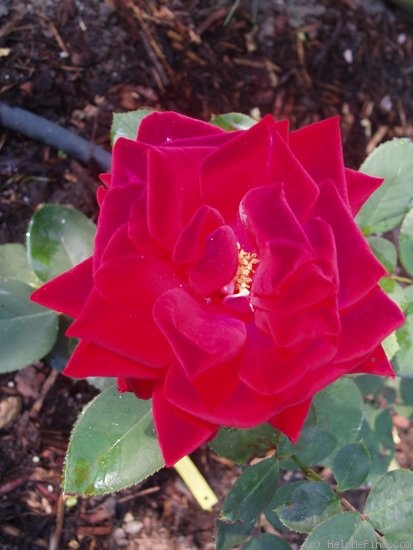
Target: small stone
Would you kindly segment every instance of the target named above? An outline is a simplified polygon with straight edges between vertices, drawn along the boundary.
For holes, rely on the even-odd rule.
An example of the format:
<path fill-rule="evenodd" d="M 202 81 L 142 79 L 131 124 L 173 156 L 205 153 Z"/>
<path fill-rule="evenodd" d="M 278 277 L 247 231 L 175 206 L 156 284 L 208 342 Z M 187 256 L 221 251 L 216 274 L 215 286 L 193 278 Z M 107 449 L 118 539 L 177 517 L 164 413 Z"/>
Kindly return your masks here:
<path fill-rule="evenodd" d="M 142 529 L 143 527 L 143 523 L 139 521 L 134 520 L 126 524 L 125 529 L 126 533 L 130 534 L 131 535 L 135 535 L 139 533 Z"/>
<path fill-rule="evenodd" d="M 127 512 L 124 517 L 123 520 L 125 523 L 128 523 L 134 520 L 135 519 L 132 513 L 131 512 Z"/>
<path fill-rule="evenodd" d="M 19 415 L 21 408 L 21 401 L 19 397 L 15 396 L 10 396 L 3 399 L 0 403 L 0 429 L 7 429 L 12 426 L 12 425 Z"/>

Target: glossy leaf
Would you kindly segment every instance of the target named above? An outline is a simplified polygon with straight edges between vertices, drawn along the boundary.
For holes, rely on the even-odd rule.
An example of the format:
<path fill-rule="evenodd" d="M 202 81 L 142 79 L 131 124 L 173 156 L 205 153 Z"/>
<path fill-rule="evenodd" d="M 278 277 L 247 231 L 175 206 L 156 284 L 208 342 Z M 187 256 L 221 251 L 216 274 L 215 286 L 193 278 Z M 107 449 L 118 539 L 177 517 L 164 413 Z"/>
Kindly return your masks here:
<path fill-rule="evenodd" d="M 15 279 L 35 287 L 40 285 L 41 283 L 31 268 L 28 261 L 26 247 L 20 244 L 14 243 L 0 245 L 0 279 Z"/>
<path fill-rule="evenodd" d="M 372 237 L 367 237 L 367 242 L 368 242 L 373 253 L 379 261 L 386 268 L 389 273 L 393 272 L 397 264 L 397 252 L 396 248 L 392 242 L 382 237 L 378 237 L 375 235 L 370 236 Z"/>
<path fill-rule="evenodd" d="M 36 275 L 43 281 L 50 280 L 61 273 L 70 269 L 84 260 L 92 254 L 95 230 L 95 226 L 85 215 L 71 207 L 60 205 L 49 204 L 43 206 L 36 211 L 30 222 L 26 240 L 29 260 Z"/>
<path fill-rule="evenodd" d="M 379 285 L 394 302 L 404 311 L 405 311 L 408 305 L 408 300 L 405 294 L 404 289 L 401 285 L 389 277 L 384 277 L 380 280 Z"/>
<path fill-rule="evenodd" d="M 385 546 L 386 550 L 399 550 L 403 548 L 406 549 L 413 548 L 413 533 L 404 533 L 396 532 L 394 533 L 387 534 L 383 542 L 387 544 L 387 546 Z"/>
<path fill-rule="evenodd" d="M 331 385 L 315 396 L 313 403 L 315 407 L 317 416 L 317 423 L 320 429 L 323 429 L 333 434 L 337 437 L 338 443 L 341 446 L 354 441 L 358 439 L 363 418 L 363 404 L 360 392 L 354 381 L 348 378 L 342 378 Z M 336 411 L 340 411 L 339 415 Z"/>
<path fill-rule="evenodd" d="M 235 522 L 240 521 L 246 523 L 256 519 L 259 515 L 266 507 L 271 499 L 275 491 L 278 478 L 278 463 L 273 457 L 261 461 L 249 467 L 243 472 L 234 485 L 228 495 L 222 509 L 222 519 L 231 522 Z"/>
<path fill-rule="evenodd" d="M 100 394 L 87 406 L 79 417 L 73 429 L 65 461 L 63 488 L 65 493 L 79 493 L 85 495 L 98 495 L 116 491 L 138 483 L 161 468 L 164 464 L 154 430 L 151 409 L 151 402 L 137 399 L 132 393 L 119 394 L 117 388 L 113 386 Z"/>
<path fill-rule="evenodd" d="M 153 109 L 141 109 L 122 113 L 114 113 L 113 116 L 110 134 L 111 134 L 111 143 L 114 144 L 118 138 L 122 137 L 134 140 L 136 139 L 137 133 L 140 123 L 144 117 L 153 112 Z"/>
<path fill-rule="evenodd" d="M 300 486 L 307 483 L 306 481 L 296 481 L 294 482 L 290 482 L 285 485 L 277 487 L 275 493 L 264 511 L 265 517 L 273 527 L 279 531 L 285 531 L 287 528 L 281 521 L 276 510 L 283 505 L 291 502 L 293 492 Z"/>
<path fill-rule="evenodd" d="M 279 507 L 276 510 L 281 520 L 289 529 L 300 532 L 311 532 L 314 527 L 326 519 L 340 512 L 340 502 L 338 498 L 327 483 L 312 481 L 303 484 L 296 488 L 292 494 L 290 502 Z"/>
<path fill-rule="evenodd" d="M 214 452 L 232 461 L 240 464 L 249 462 L 253 457 L 265 456 L 266 452 L 276 447 L 279 437 L 279 433 L 268 424 L 263 424 L 255 428 L 247 429 L 222 428 L 214 439 L 209 443 Z"/>
<path fill-rule="evenodd" d="M 257 121 L 247 115 L 240 113 L 233 112 L 219 115 L 213 115 L 211 118 L 211 123 L 216 126 L 228 131 L 237 130 L 245 130 L 251 127 L 257 123 Z"/>
<path fill-rule="evenodd" d="M 413 143 L 407 139 L 394 139 L 377 147 L 361 166 L 360 171 L 375 177 L 381 177 L 385 179 L 384 183 L 375 191 L 357 215 L 356 220 L 363 232 L 367 235 L 389 231 L 397 226 L 406 214 L 413 200 Z"/>
<path fill-rule="evenodd" d="M 400 229 L 399 245 L 400 253 L 400 260 L 403 266 L 407 272 L 413 275 L 413 208 L 407 214 L 404 219 Z"/>
<path fill-rule="evenodd" d="M 374 529 L 367 521 L 363 521 L 359 513 L 355 512 L 345 512 L 330 518 L 318 525 L 309 535 L 301 547 L 302 550 L 319 549 L 325 550 L 329 548 L 345 549 L 360 548 L 378 548 L 377 538 Z"/>
<path fill-rule="evenodd" d="M 24 367 L 31 363 L 42 359 L 52 348 L 56 339 L 58 330 L 58 318 L 55 313 L 34 303 L 30 302 L 30 296 L 33 291 L 31 287 L 22 282 L 15 280 L 2 280 L 0 284 L 0 347 L 1 351 L 0 372 L 10 372 Z"/>
<path fill-rule="evenodd" d="M 393 364 L 397 375 L 403 377 L 409 377 L 413 376 L 413 340 L 412 342 L 413 334 L 413 313 L 409 313 L 406 317 L 405 323 L 396 333 L 397 340 L 400 348 L 394 357 Z"/>
<path fill-rule="evenodd" d="M 377 530 L 384 534 L 390 533 L 394 533 L 396 529 L 400 532 L 413 529 L 413 508 L 412 504 L 413 482 L 413 472 L 405 470 L 395 470 L 385 474 L 372 488 L 367 499 L 364 511 L 370 521 Z"/>
<path fill-rule="evenodd" d="M 234 523 L 220 519 L 218 519 L 216 523 L 216 550 L 228 550 L 246 541 L 252 532 L 255 524 L 255 520 L 245 523 L 240 521 Z"/>
<path fill-rule="evenodd" d="M 365 410 L 366 418 L 363 423 L 361 433 L 361 437 L 363 442 L 367 448 L 371 459 L 371 467 L 366 481 L 373 484 L 378 478 L 386 472 L 394 454 L 394 444 L 392 436 L 392 427 L 393 429 L 392 419 L 389 410 L 376 409 L 365 403 Z"/>
<path fill-rule="evenodd" d="M 77 340 L 73 338 L 68 338 L 65 333 L 73 320 L 63 315 L 59 315 L 59 325 L 57 338 L 53 347 L 46 357 L 46 361 L 52 368 L 61 372 L 65 367 L 77 343 Z"/>
<path fill-rule="evenodd" d="M 253 538 L 246 543 L 242 546 L 242 550 L 291 550 L 290 545 L 280 538 L 272 534 L 266 533 Z"/>
<path fill-rule="evenodd" d="M 334 457 L 332 468 L 334 476 L 338 484 L 336 489 L 342 491 L 358 488 L 365 480 L 369 472 L 371 464 L 370 456 L 364 444 L 356 442 L 346 445 L 339 450 Z"/>

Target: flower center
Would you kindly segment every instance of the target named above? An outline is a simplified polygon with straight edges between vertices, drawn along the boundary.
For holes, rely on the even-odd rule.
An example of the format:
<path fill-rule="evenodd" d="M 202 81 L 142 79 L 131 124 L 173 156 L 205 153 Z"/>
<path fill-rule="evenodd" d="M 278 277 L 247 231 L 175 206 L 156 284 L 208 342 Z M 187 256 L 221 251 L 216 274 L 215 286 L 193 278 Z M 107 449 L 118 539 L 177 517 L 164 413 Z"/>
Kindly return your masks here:
<path fill-rule="evenodd" d="M 257 254 L 250 252 L 245 251 L 239 247 L 238 258 L 238 267 L 237 272 L 234 279 L 234 293 L 243 293 L 250 290 L 251 285 L 253 276 L 255 272 L 256 267 L 259 262 Z"/>

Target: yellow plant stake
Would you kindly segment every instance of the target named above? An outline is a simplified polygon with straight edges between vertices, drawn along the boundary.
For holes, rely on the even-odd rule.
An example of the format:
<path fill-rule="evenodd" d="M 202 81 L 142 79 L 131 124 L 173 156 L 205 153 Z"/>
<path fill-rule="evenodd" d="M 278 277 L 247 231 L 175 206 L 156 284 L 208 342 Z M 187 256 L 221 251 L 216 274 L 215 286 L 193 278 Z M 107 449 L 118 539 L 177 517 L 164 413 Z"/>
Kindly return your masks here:
<path fill-rule="evenodd" d="M 211 511 L 213 507 L 219 500 L 205 479 L 192 461 L 188 456 L 185 456 L 175 464 L 174 468 L 185 483 L 197 502 L 203 510 Z"/>

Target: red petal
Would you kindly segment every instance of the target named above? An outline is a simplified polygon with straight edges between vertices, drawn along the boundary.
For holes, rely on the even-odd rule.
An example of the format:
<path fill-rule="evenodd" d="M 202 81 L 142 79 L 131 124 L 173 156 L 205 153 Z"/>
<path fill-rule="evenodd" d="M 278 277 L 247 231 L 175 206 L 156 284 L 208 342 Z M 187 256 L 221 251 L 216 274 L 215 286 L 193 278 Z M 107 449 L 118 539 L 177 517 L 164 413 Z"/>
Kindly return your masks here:
<path fill-rule="evenodd" d="M 149 379 L 161 379 L 164 375 L 164 371 L 158 368 L 152 369 L 102 347 L 88 342 L 82 341 L 77 346 L 62 374 L 76 378 L 83 378 L 91 376 L 114 377 L 127 377 Z"/>
<path fill-rule="evenodd" d="M 188 135 L 194 138 L 205 136 L 212 136 L 227 133 L 223 130 L 210 124 L 173 112 L 155 112 L 143 118 L 139 126 L 137 140 L 153 145 L 161 145 L 173 142 L 180 139 L 188 139 Z"/>
<path fill-rule="evenodd" d="M 132 206 L 136 198 L 143 191 L 140 186 L 131 185 L 117 188 L 111 188 L 107 193 L 99 215 L 97 230 L 95 241 L 94 264 L 95 270 L 99 267 L 102 255 L 108 243 L 113 235 L 120 226 L 128 222 Z"/>
<path fill-rule="evenodd" d="M 77 317 L 80 313 L 86 302 L 93 286 L 93 280 L 92 257 L 85 260 L 70 270 L 49 281 L 34 292 L 31 296 L 31 300 L 37 303 L 65 314 L 72 317 Z"/>
<path fill-rule="evenodd" d="M 85 339 L 90 342 L 101 346 L 130 359 L 152 367 L 164 367 L 172 361 L 173 354 L 165 338 L 153 322 L 146 322 L 132 314 L 122 310 L 103 298 L 96 291 L 92 291 L 91 295 L 77 320 L 69 328 L 66 335 Z"/>
<path fill-rule="evenodd" d="M 160 445 L 166 466 L 171 467 L 182 458 L 196 449 L 205 442 L 212 438 L 218 430 L 218 426 L 185 413 L 166 400 L 161 389 L 153 393 L 153 411 L 154 421 Z"/>
<path fill-rule="evenodd" d="M 295 155 L 314 180 L 318 183 L 328 179 L 333 181 L 342 199 L 347 206 L 348 202 L 348 196 L 344 168 L 339 117 L 333 117 L 307 126 L 290 134 L 290 146 Z"/>
<path fill-rule="evenodd" d="M 180 263 L 186 263 L 193 262 L 201 257 L 203 253 L 207 237 L 215 230 L 219 227 L 224 224 L 224 220 L 219 211 L 203 204 L 197 211 L 187 226 L 182 231 L 177 241 L 173 254 L 173 261 Z"/>
<path fill-rule="evenodd" d="M 201 179 L 202 195 L 206 202 L 220 210 L 227 221 L 233 221 L 237 214 L 239 203 L 245 193 L 256 186 L 258 181 L 260 186 L 280 182 L 284 183 L 287 199 L 297 216 L 301 218 L 310 210 L 316 199 L 318 192 L 315 184 L 292 154 L 286 143 L 277 130 L 277 126 L 272 117 L 268 116 L 251 128 L 221 147 L 206 160 L 202 168 Z"/>
<path fill-rule="evenodd" d="M 162 295 L 156 303 L 153 312 L 154 319 L 168 340 L 178 359 L 192 380 L 204 370 L 225 362 L 236 356 L 241 350 L 245 342 L 246 336 L 245 324 L 241 321 L 227 315 L 214 313 L 214 309 L 201 305 L 196 301 L 183 289 L 177 288 Z"/>
<path fill-rule="evenodd" d="M 335 237 L 340 282 L 339 299 L 339 304 L 341 308 L 349 307 L 367 294 L 382 276 L 386 274 L 385 270 L 373 255 L 367 242 L 340 198 L 332 182 L 326 181 L 321 186 L 321 192 L 316 213 L 331 226 Z"/>
<path fill-rule="evenodd" d="M 389 376 L 395 379 L 395 374 L 391 364 L 386 355 L 382 347 L 383 346 L 378 346 L 365 360 L 354 369 L 350 372 L 353 374 L 359 373 L 380 375 L 383 376 Z"/>
<path fill-rule="evenodd" d="M 312 401 L 311 399 L 302 402 L 302 403 L 284 409 L 279 413 L 268 421 L 271 425 L 288 436 L 294 444 L 297 441 L 308 414 Z"/>
<path fill-rule="evenodd" d="M 237 239 L 232 229 L 228 226 L 224 225 L 215 230 L 206 241 L 204 255 L 189 269 L 189 281 L 192 288 L 197 292 L 205 296 L 219 290 L 233 280 L 237 272 L 238 264 L 238 256 Z"/>
<path fill-rule="evenodd" d="M 148 226 L 151 235 L 159 244 L 168 250 L 172 251 L 180 233 L 191 220 L 194 214 L 202 204 L 199 185 L 200 165 L 212 149 L 207 147 L 179 149 L 172 148 L 153 151 L 149 154 L 148 161 Z"/>
<path fill-rule="evenodd" d="M 371 292 L 355 305 L 341 313 L 342 334 L 341 343 L 337 360 L 338 362 L 346 361 L 357 358 L 362 358 L 367 354 L 373 352 L 380 343 L 392 332 L 402 325 L 405 319 L 403 314 L 396 304 L 377 286 Z"/>
<path fill-rule="evenodd" d="M 150 399 L 157 384 L 157 382 L 152 380 L 137 380 L 133 378 L 128 378 L 124 379 L 118 379 L 118 388 L 120 392 L 126 392 L 124 391 L 132 392 L 140 399 Z"/>
<path fill-rule="evenodd" d="M 111 187 L 117 187 L 129 185 L 134 185 L 143 186 L 146 184 L 147 172 L 147 153 L 150 147 L 142 143 L 138 143 L 132 140 L 124 138 L 118 138 L 113 148 L 112 161 Z"/>
<path fill-rule="evenodd" d="M 147 254 L 159 256 L 163 256 L 165 253 L 164 249 L 159 246 L 150 235 L 147 222 L 147 192 L 142 192 L 140 196 L 134 201 L 130 213 L 128 235 L 133 242 L 136 248 L 136 250 L 143 254 Z"/>
<path fill-rule="evenodd" d="M 355 216 L 361 207 L 371 194 L 383 183 L 383 179 L 372 177 L 362 173 L 346 168 L 345 172 L 347 183 L 350 205 L 353 216 Z"/>

